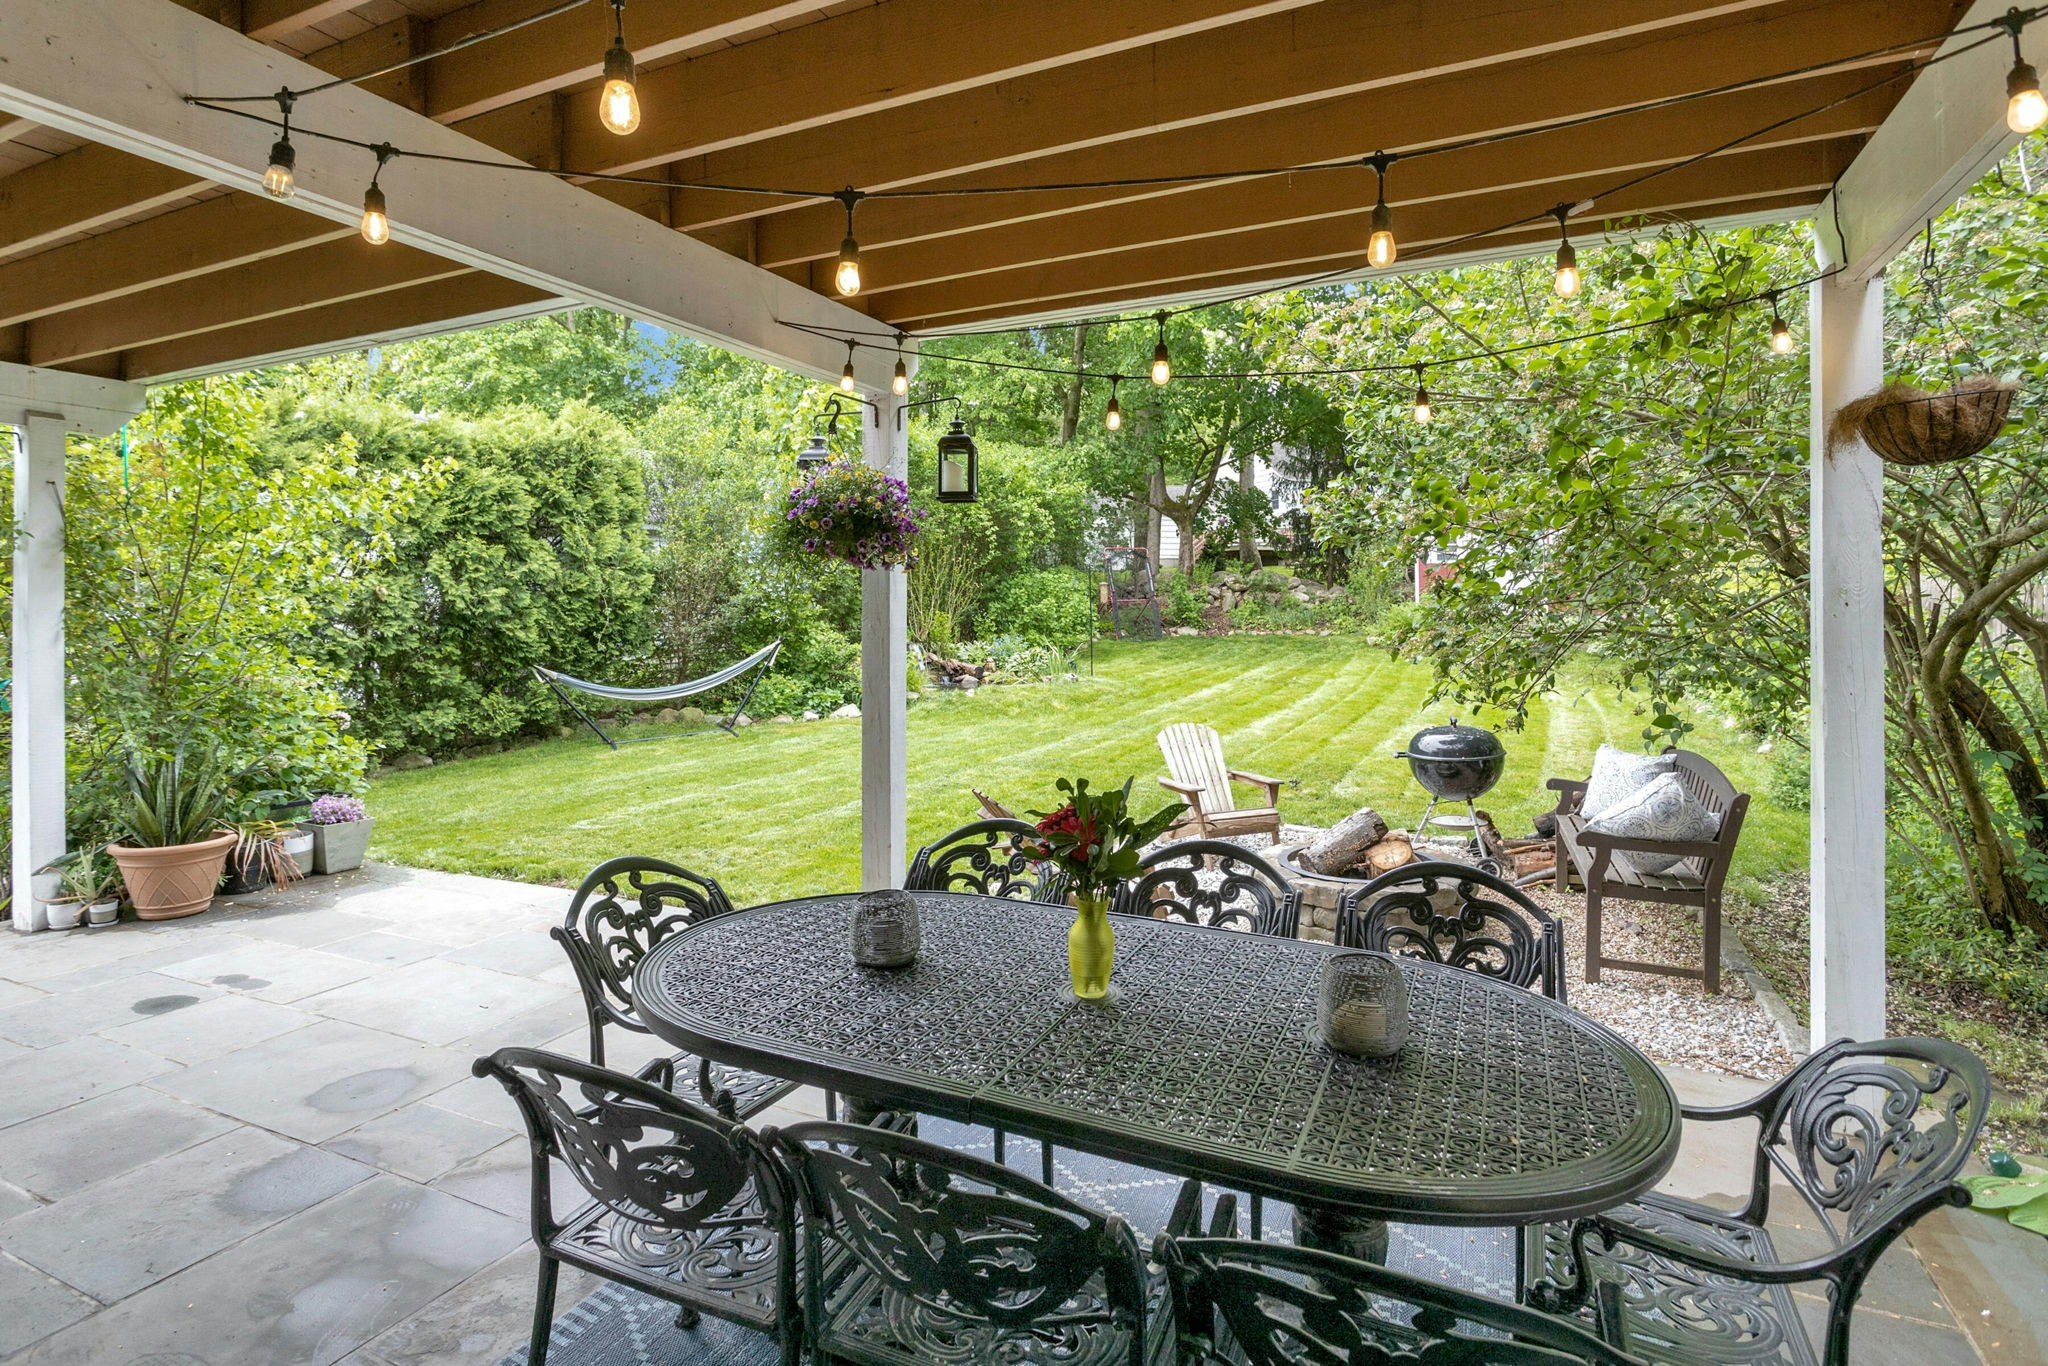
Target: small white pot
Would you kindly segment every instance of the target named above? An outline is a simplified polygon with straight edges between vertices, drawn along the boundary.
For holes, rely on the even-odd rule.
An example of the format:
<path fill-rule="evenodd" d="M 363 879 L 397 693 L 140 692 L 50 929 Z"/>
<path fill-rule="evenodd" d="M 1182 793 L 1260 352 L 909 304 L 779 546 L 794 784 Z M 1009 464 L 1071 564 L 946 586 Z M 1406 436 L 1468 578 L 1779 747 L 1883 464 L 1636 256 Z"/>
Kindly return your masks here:
<path fill-rule="evenodd" d="M 51 902 L 59 899 L 62 882 L 62 873 L 57 871 L 39 871 L 31 875 L 30 886 L 30 895 L 33 900 L 40 902 Z"/>
<path fill-rule="evenodd" d="M 119 898 L 111 898 L 87 905 L 85 909 L 88 923 L 96 926 L 114 923 L 119 920 Z"/>
<path fill-rule="evenodd" d="M 314 871 L 314 859 L 315 837 L 310 833 L 300 833 L 286 836 L 283 841 L 284 850 L 295 862 L 302 877 L 309 875 Z"/>
<path fill-rule="evenodd" d="M 50 929 L 71 929 L 78 925 L 83 908 L 82 903 L 75 899 L 44 900 L 46 920 Z"/>

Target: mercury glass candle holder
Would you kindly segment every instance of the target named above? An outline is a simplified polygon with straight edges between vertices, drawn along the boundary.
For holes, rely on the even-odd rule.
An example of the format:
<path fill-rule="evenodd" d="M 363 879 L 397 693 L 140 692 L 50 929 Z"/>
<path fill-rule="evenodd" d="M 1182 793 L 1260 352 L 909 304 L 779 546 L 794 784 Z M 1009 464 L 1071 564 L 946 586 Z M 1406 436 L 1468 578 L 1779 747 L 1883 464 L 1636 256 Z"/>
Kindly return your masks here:
<path fill-rule="evenodd" d="M 851 944 L 853 960 L 859 965 L 876 968 L 899 968 L 915 962 L 921 946 L 921 930 L 918 904 L 912 896 L 902 890 L 882 890 L 862 894 L 857 900 L 851 922 Z"/>
<path fill-rule="evenodd" d="M 1392 1056 L 1404 1045 L 1408 1031 L 1408 1008 L 1406 984 L 1398 965 L 1390 955 L 1366 950 L 1336 953 L 1325 961 L 1318 1003 L 1318 1021 L 1322 1037 L 1332 1049 L 1353 1056 L 1373 1058 Z"/>

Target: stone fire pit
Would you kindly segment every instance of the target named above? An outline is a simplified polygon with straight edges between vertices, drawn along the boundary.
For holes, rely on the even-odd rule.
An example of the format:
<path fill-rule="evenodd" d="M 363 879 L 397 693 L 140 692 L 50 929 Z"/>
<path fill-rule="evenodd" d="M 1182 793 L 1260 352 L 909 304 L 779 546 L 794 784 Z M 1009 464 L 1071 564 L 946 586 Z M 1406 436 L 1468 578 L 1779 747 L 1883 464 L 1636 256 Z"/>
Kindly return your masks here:
<path fill-rule="evenodd" d="M 1282 876 L 1302 892 L 1302 914 L 1298 933 L 1300 938 L 1332 943 L 1337 922 L 1338 903 L 1345 894 L 1371 880 L 1370 876 L 1349 874 L 1324 875 L 1310 872 L 1300 867 L 1294 857 L 1317 832 L 1312 832 L 1305 839 L 1299 827 L 1290 827 L 1282 832 L 1286 842 L 1261 852 Z M 1447 861 L 1476 865 L 1478 858 L 1465 838 L 1413 840 L 1418 861 Z M 1456 895 L 1448 888 L 1442 895 Z"/>

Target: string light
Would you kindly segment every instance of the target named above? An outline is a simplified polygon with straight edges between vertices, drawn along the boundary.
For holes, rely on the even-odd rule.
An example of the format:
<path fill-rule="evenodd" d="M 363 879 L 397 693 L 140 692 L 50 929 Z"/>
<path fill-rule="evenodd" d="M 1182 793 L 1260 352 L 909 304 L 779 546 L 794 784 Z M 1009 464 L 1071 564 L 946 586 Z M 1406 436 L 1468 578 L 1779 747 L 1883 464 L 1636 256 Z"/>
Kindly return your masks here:
<path fill-rule="evenodd" d="M 1110 431 L 1118 431 L 1122 424 L 1122 416 L 1116 390 L 1121 376 L 1114 375 L 1110 376 L 1110 393 L 1104 416 L 1105 427 Z"/>
<path fill-rule="evenodd" d="M 847 359 L 840 376 L 839 387 L 844 392 L 852 395 L 856 390 L 855 370 L 854 363 L 855 341 L 849 338 L 846 342 L 847 350 Z"/>
<path fill-rule="evenodd" d="M 1568 299 L 1578 295 L 1582 281 L 1575 248 L 1569 238 L 1567 221 L 1572 205 L 1560 204 L 1552 211 L 1559 224 L 1561 241 L 1555 259 L 1554 291 L 1559 297 Z"/>
<path fill-rule="evenodd" d="M 846 214 L 846 231 L 839 250 L 834 276 L 834 285 L 840 296 L 851 297 L 859 293 L 862 285 L 859 246 L 854 234 L 854 216 L 856 208 L 865 195 L 849 186 L 832 196 L 843 204 Z"/>
<path fill-rule="evenodd" d="M 262 179 L 263 189 L 274 198 L 285 200 L 292 198 L 295 191 L 295 152 L 290 139 L 290 118 L 294 95 L 288 88 L 280 91 L 276 97 L 280 112 L 280 136 L 270 151 L 269 163 Z"/>
<path fill-rule="evenodd" d="M 1424 384 L 1424 367 L 1418 363 L 1415 367 L 1417 383 L 1413 406 L 1413 414 L 1416 423 L 1427 424 L 1432 420 L 1433 410 L 1429 394 Z"/>
<path fill-rule="evenodd" d="M 1371 229 L 1367 249 L 1367 259 L 1374 268 L 1385 269 L 1393 264 L 1398 254 L 1398 246 L 1393 232 L 1391 211 L 1385 200 L 1385 172 L 1397 157 L 1384 151 L 1380 151 L 1367 158 L 1365 164 L 1370 165 L 1376 174 L 1378 194 L 1371 216 Z"/>
<path fill-rule="evenodd" d="M 382 169 L 394 153 L 389 143 L 380 145 L 376 150 L 377 168 L 365 193 L 360 230 L 364 240 L 372 245 L 383 245 L 390 240 L 390 226 L 384 194 L 379 184 Z"/>
<path fill-rule="evenodd" d="M 1780 355 L 1789 354 L 1795 350 L 1797 343 L 1790 329 L 1778 309 L 1776 291 L 1769 296 L 1772 309 L 1769 344 L 1772 351 Z"/>
<path fill-rule="evenodd" d="M 892 393 L 900 397 L 906 395 L 909 384 L 906 361 L 902 354 L 902 342 L 905 334 L 898 332 L 897 337 L 897 358 L 893 369 L 891 385 Z"/>
<path fill-rule="evenodd" d="M 635 60 L 624 42 L 622 13 L 625 0 L 611 0 L 615 23 L 615 39 L 605 55 L 604 78 L 599 97 L 599 121 L 612 133 L 623 136 L 635 132 L 640 125 L 641 113 L 637 96 Z"/>
<path fill-rule="evenodd" d="M 1169 315 L 1163 309 L 1154 317 L 1158 330 L 1158 338 L 1151 362 L 1150 375 L 1152 383 L 1159 386 L 1167 385 L 1171 377 L 1172 369 L 1164 332 L 1165 323 Z"/>
<path fill-rule="evenodd" d="M 2007 30 L 2012 40 L 2014 63 L 2007 77 L 2006 90 L 2008 99 L 2006 121 L 2010 130 L 2021 135 L 2031 134 L 2048 124 L 2048 99 L 2044 99 L 2036 69 L 2025 61 L 2021 48 L 2021 34 L 2028 17 L 2015 7 L 1994 22 Z"/>

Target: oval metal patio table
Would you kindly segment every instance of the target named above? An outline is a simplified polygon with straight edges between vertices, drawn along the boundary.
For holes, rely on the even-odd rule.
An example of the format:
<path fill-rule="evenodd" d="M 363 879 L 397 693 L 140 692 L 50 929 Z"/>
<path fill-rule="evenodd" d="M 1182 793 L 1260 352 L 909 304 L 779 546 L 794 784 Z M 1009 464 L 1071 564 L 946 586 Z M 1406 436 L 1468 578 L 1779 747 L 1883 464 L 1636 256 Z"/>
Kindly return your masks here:
<path fill-rule="evenodd" d="M 1118 916 L 1113 1003 L 1080 1003 L 1068 993 L 1064 942 L 1072 914 L 1057 907 L 953 893 L 919 893 L 924 949 L 914 966 L 892 971 L 856 967 L 848 951 L 851 894 L 777 902 L 704 920 L 663 941 L 638 967 L 633 986 L 639 1016 L 666 1041 L 708 1057 L 904 1108 L 947 1116 L 1269 1196 L 1413 1222 L 1499 1225 L 1565 1218 L 1610 1207 L 1649 1190 L 1672 1165 L 1680 1135 L 1677 1101 L 1657 1067 L 1617 1035 L 1557 1002 L 1471 972 L 1406 959 L 1411 1021 L 1408 1043 L 1394 1058 L 1372 1061 L 1335 1054 L 1315 1038 L 1316 997 L 1328 945 Z"/>

